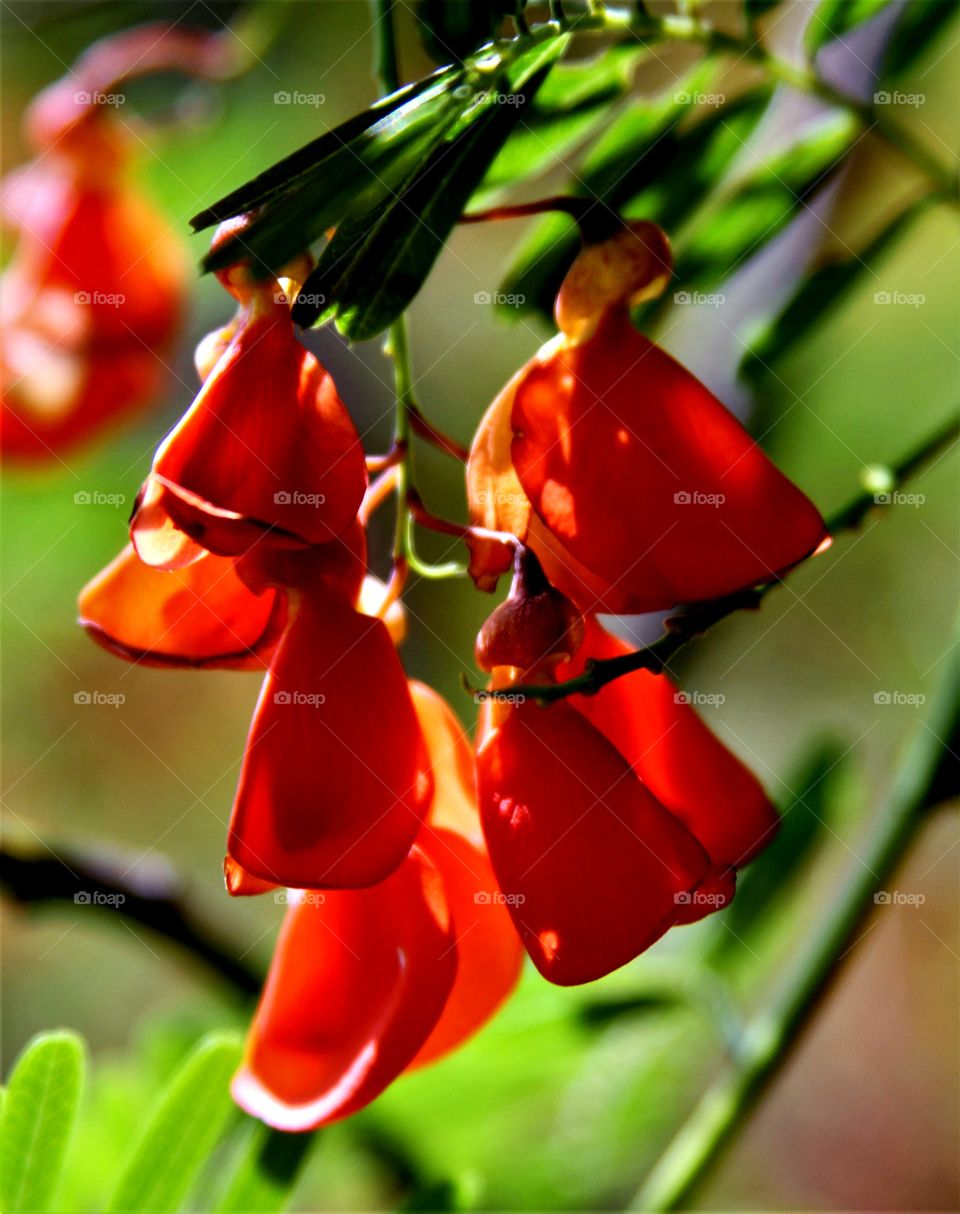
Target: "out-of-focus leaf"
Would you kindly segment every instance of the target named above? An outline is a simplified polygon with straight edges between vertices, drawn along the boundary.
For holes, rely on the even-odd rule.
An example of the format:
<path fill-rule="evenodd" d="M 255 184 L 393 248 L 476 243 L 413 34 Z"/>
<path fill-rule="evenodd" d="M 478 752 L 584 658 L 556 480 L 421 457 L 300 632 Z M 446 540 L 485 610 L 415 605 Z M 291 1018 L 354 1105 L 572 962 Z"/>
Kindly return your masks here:
<path fill-rule="evenodd" d="M 228 1084 L 242 1054 L 239 1038 L 232 1034 L 212 1034 L 200 1043 L 164 1091 L 144 1127 L 124 1168 L 108 1208 L 113 1214 L 133 1210 L 144 1210 L 156 1214 L 172 1213 L 178 1209 L 225 1127 L 233 1109 Z"/>
<path fill-rule="evenodd" d="M 369 133 L 368 141 L 386 126 L 385 119 L 390 118 L 390 129 L 396 134 L 417 123 L 422 124 L 430 109 L 459 80 L 459 74 L 448 72 L 435 75 L 399 90 L 292 153 L 197 215 L 189 222 L 198 231 L 264 204 L 297 188 L 331 167 L 333 161 L 343 162 L 343 150 L 358 144 L 359 137 Z"/>
<path fill-rule="evenodd" d="M 480 45 L 495 37 L 505 13 L 515 11 L 513 0 L 420 0 L 415 11 L 422 42 L 428 54 L 438 63 L 445 63 L 462 58 Z"/>
<path fill-rule="evenodd" d="M 653 990 L 634 996 L 627 996 L 619 998 L 604 998 L 585 1002 L 577 1007 L 577 1017 L 586 1028 L 602 1028 L 614 1021 L 627 1016 L 633 1017 L 667 1010 L 687 1002 L 682 992 L 665 988 L 661 990 Z"/>
<path fill-rule="evenodd" d="M 830 261 L 817 267 L 804 279 L 779 313 L 761 326 L 756 327 L 748 339 L 748 348 L 740 367 L 740 373 L 747 381 L 755 383 L 844 299 L 847 294 L 874 263 L 901 235 L 918 212 L 912 207 L 904 210 L 889 224 L 859 253 L 846 258 Z"/>
<path fill-rule="evenodd" d="M 896 77 L 918 60 L 940 33 L 960 12 L 960 8 L 950 0 L 906 0 L 902 7 L 887 47 L 886 53 L 880 73 L 881 79 Z"/>
<path fill-rule="evenodd" d="M 754 24 L 768 13 L 782 4 L 784 0 L 744 0 L 744 9 L 748 27 L 752 28 Z"/>
<path fill-rule="evenodd" d="M 679 244 L 676 266 L 677 282 L 706 287 L 724 279 L 782 229 L 839 165 L 860 130 L 853 115 L 837 112 L 820 119 L 789 146 L 752 161 L 748 171 L 716 206 L 707 208 L 693 230 Z"/>
<path fill-rule="evenodd" d="M 6 1214 L 14 1214 L 18 1211 L 44 1211 L 50 1209 L 60 1179 L 67 1150 L 78 1112 L 84 1078 L 84 1050 L 82 1041 L 72 1032 L 41 1033 L 30 1042 L 17 1062 L 10 1079 L 0 1125 L 0 1206 Z"/>
<path fill-rule="evenodd" d="M 224 1195 L 216 1206 L 216 1214 L 248 1214 L 252 1211 L 267 1214 L 284 1209 L 290 1200 L 306 1156 L 316 1141 L 311 1133 L 282 1133 L 260 1123 L 250 1121 L 243 1128 L 243 1140 L 225 1182 Z"/>
<path fill-rule="evenodd" d="M 827 43 L 842 37 L 855 28 L 876 16 L 889 4 L 891 0 L 821 0 L 812 12 L 805 33 L 805 43 L 808 55 L 812 57 Z M 908 7 L 913 0 L 907 0 Z"/>
<path fill-rule="evenodd" d="M 610 105 L 623 95 L 630 85 L 637 62 L 647 50 L 642 46 L 628 42 L 612 47 L 592 60 L 558 64 L 549 75 L 527 113 L 522 115 L 502 150 L 491 165 L 477 193 L 484 194 L 537 176 L 562 162 L 608 118 Z"/>
<path fill-rule="evenodd" d="M 335 315 L 338 327 L 351 340 L 367 340 L 382 331 L 404 310 L 417 293 L 480 179 L 517 121 L 522 105 L 509 103 L 511 96 L 529 102 L 567 42 L 560 37 L 519 58 L 509 71 L 488 85 L 480 114 L 459 122 L 390 199 L 342 222 L 304 286 L 293 316 L 298 324 L 311 324 L 319 314 Z"/>
<path fill-rule="evenodd" d="M 623 112 L 599 140 L 583 163 L 576 193 L 596 196 L 598 218 L 618 210 L 631 217 L 650 219 L 672 233 L 720 181 L 765 112 L 772 92 L 768 85 L 754 89 L 726 105 L 715 108 L 692 127 L 678 128 L 703 92 L 711 65 L 701 65 L 683 84 L 682 88 L 655 103 L 638 103 Z M 571 220 L 552 215 L 535 228 L 523 246 L 500 290 L 505 294 L 524 297 L 524 305 L 509 309 L 511 315 L 535 310 L 549 317 L 559 284 L 580 246 L 579 235 Z"/>
<path fill-rule="evenodd" d="M 714 960 L 739 944 L 788 891 L 817 846 L 833 812 L 839 782 L 847 774 L 843 760 L 847 750 L 837 742 L 828 741 L 817 746 L 787 785 L 796 792 L 782 809 L 780 828 L 773 840 L 745 870 L 738 874 L 737 891 L 732 903 L 722 912 L 719 921 L 722 925 L 714 944 Z"/>

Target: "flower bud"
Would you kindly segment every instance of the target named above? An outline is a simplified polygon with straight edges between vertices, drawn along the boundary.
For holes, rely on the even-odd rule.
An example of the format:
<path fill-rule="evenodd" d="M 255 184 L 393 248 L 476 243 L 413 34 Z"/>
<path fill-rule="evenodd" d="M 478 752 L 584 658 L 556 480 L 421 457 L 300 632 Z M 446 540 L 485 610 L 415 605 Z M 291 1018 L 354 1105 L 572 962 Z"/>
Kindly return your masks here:
<path fill-rule="evenodd" d="M 582 616 L 572 602 L 549 583 L 537 558 L 530 549 L 518 544 L 515 560 L 515 573 L 509 596 L 486 620 L 477 637 L 475 653 L 478 666 L 488 671 L 500 666 L 510 666 L 529 671 L 545 663 L 557 662 L 576 652 L 583 640 L 584 628 Z"/>

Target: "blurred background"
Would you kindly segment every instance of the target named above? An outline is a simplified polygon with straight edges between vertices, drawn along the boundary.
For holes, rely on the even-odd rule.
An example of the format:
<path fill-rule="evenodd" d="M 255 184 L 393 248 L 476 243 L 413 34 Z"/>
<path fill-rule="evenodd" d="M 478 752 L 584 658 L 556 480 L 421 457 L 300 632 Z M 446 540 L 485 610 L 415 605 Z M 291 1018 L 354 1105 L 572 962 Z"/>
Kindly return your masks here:
<path fill-rule="evenodd" d="M 792 576 L 756 613 L 740 613 L 688 648 L 675 670 L 681 686 L 721 699 L 703 711 L 713 729 L 756 771 L 777 802 L 805 816 L 802 869 L 790 860 L 742 922 L 722 916 L 673 933 L 622 972 L 585 990 L 553 989 L 529 971 L 511 1004 L 463 1051 L 393 1087 L 360 1117 L 319 1134 L 293 1208 L 373 1211 L 417 1199 L 421 1208 L 444 1208 L 431 1186 L 456 1185 L 463 1203 L 481 1209 L 599 1209 L 623 1206 L 720 1064 L 724 1050 L 715 1015 L 677 993 L 703 972 L 719 972 L 747 1009 L 765 998 L 853 865 L 923 706 L 951 656 L 959 581 L 955 453 L 905 487 L 919 499 L 885 513 Z M 173 672 L 127 666 L 98 649 L 74 626 L 76 592 L 123 546 L 128 512 L 158 442 L 194 395 L 193 345 L 232 311 L 223 290 L 199 278 L 164 403 L 61 465 L 5 472 L 2 494 L 4 797 L 6 846 L 21 853 L 97 856 L 133 878 L 175 880 L 195 917 L 244 965 L 265 969 L 282 912 L 270 899 L 228 900 L 219 871 L 227 817 L 259 679 L 252 674 Z M 923 898 L 877 907 L 830 997 L 771 1093 L 699 1196 L 695 1208 L 731 1210 L 948 1210 L 957 1209 L 959 950 L 957 817 L 937 811 L 897 876 L 896 889 Z M 660 318 L 659 338 L 751 423 L 776 462 L 828 515 L 858 492 L 864 467 L 896 460 L 956 411 L 958 224 L 949 207 L 930 205 L 842 302 L 749 391 L 736 378 L 744 337 L 815 255 L 846 244 L 859 249 L 914 180 L 904 162 L 876 140 L 863 140 L 837 183 L 723 287 L 724 305 L 671 305 Z M 65 904 L 31 909 L 3 900 L 3 1072 L 35 1031 L 69 1025 L 89 1040 L 95 1073 L 70 1167 L 80 1209 L 103 1201 L 103 1167 L 141 1107 L 204 1029 L 245 1025 L 250 1005 L 180 950 L 109 910 Z M 188 216 L 374 99 L 369 7 L 361 0 L 288 4 L 252 69 L 226 85 L 144 89 L 132 102 L 161 113 L 144 144 L 140 178 L 198 261 L 207 237 L 188 237 Z M 465 444 L 494 393 L 550 333 L 531 315 L 509 323 L 477 294 L 494 291 L 525 228 L 512 222 L 459 230 L 410 312 L 417 390 L 428 417 Z M 234 14 L 232 5 L 59 2 L 3 3 L 3 170 L 29 158 L 18 124 L 23 105 L 99 34 L 158 15 L 214 27 Z M 493 602 L 464 581 L 412 585 L 404 660 L 410 673 L 438 687 L 468 721 L 474 708 L 458 681 L 475 676 L 472 638 Z M 330 327 L 305 339 L 331 370 L 371 453 L 390 442 L 391 371 L 377 341 L 351 348 Z M 957 20 L 952 21 L 902 83 L 925 101 L 901 116 L 929 151 L 949 164 L 956 141 Z M 417 452 L 417 481 L 434 511 L 463 518 L 462 469 L 427 448 Z M 885 32 L 869 26 L 828 62 L 835 81 L 857 93 Z M 398 20 L 403 75 L 411 80 L 433 69 L 403 5 Z M 669 49 L 640 64 L 635 89 L 661 89 L 664 67 L 690 62 L 691 48 Z M 793 53 L 811 6 L 794 2 L 769 36 L 781 55 Z M 761 137 L 796 122 L 809 101 L 784 95 Z M 560 164 L 526 192 L 529 197 L 562 190 L 568 174 Z M 75 703 L 80 690 L 122 696 L 120 705 Z M 426 556 L 458 555 L 436 536 L 422 537 Z M 622 625 L 641 640 L 655 634 L 655 623 L 638 619 Z M 278 91 L 313 95 L 311 104 L 278 104 Z M 383 574 L 388 518 L 373 552 Z M 878 303 L 880 293 L 923 300 L 914 304 Z M 81 501 L 96 493 L 119 497 L 117 506 Z M 749 67 L 730 68 L 729 89 Z"/>

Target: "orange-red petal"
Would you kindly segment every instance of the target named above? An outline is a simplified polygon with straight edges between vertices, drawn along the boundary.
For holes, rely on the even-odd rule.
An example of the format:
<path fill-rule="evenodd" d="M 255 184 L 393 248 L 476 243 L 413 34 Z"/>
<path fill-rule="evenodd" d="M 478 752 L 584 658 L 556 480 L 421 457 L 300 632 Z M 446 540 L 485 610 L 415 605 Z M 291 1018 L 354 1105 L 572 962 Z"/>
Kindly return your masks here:
<path fill-rule="evenodd" d="M 595 980 L 624 964 L 651 945 L 677 918 L 677 897 L 695 888 L 707 873 L 708 861 L 695 838 L 642 787 L 623 757 L 582 715 L 563 702 L 544 709 L 523 702 L 486 736 L 477 757 L 479 803 L 485 836 L 498 883 L 528 953 L 544 977 L 563 986 Z"/>
<path fill-rule="evenodd" d="M 287 303 L 260 292 L 250 315 L 206 380 L 193 405 L 156 454 L 154 470 L 172 493 L 166 509 L 176 525 L 203 546 L 222 555 L 238 555 L 251 545 L 251 528 L 274 539 L 316 545 L 339 537 L 355 517 L 366 487 L 365 460 L 357 433 L 330 375 L 295 339 Z"/>
<path fill-rule="evenodd" d="M 687 370 L 634 329 L 625 309 L 615 309 L 607 315 L 591 338 L 581 344 L 560 343 L 531 362 L 516 389 L 512 413 L 514 467 L 533 508 L 564 548 L 609 585 L 649 610 L 726 594 L 784 571 L 816 549 L 826 535 L 817 509 L 771 462 L 729 411 Z"/>
<path fill-rule="evenodd" d="M 714 735 L 668 677 L 641 670 L 612 681 L 593 696 L 571 696 L 570 703 L 614 744 L 653 795 L 689 829 L 716 864 L 729 867 L 745 864 L 774 837 L 780 819 L 755 775 Z M 631 648 L 590 617 L 585 642 L 574 660 L 557 669 L 560 681 L 581 672 L 588 658 L 606 659 L 629 653 Z"/>
<path fill-rule="evenodd" d="M 157 666 L 224 667 L 239 669 L 264 669 L 271 648 L 275 644 L 286 612 L 282 597 L 273 591 L 255 596 L 237 576 L 231 560 L 206 554 L 194 563 L 174 571 L 160 571 L 142 563 L 130 544 L 88 584 L 79 595 L 79 622 L 96 642 L 112 652 L 131 661 Z"/>
<path fill-rule="evenodd" d="M 229 832 L 228 853 L 249 872 L 281 885 L 307 889 L 367 886 L 383 880 L 402 862 L 416 835 L 432 794 L 429 760 L 402 669 L 383 622 L 356 612 L 337 592 L 317 589 L 297 597 L 290 624 L 274 654 L 249 735 Z"/>
<path fill-rule="evenodd" d="M 285 1132 L 309 1130 L 356 1112 L 376 1097 L 412 1060 L 438 1021 L 454 982 L 458 957 L 439 873 L 416 847 L 393 876 L 371 889 L 289 894 L 294 903 L 281 931 L 267 983 L 251 1027 L 244 1063 L 232 1083 L 233 1098 L 250 1114 Z"/>

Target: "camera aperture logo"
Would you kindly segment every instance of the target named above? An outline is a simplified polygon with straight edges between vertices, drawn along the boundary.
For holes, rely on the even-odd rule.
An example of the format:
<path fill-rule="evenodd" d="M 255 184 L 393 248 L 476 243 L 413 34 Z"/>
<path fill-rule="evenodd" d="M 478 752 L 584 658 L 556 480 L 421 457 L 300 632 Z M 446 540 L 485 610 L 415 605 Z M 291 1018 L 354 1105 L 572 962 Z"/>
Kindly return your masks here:
<path fill-rule="evenodd" d="M 74 705 L 85 706 L 101 706 L 120 707 L 126 702 L 126 696 L 121 693 L 109 693 L 95 690 L 91 691 L 82 690 L 74 693 L 73 698 Z"/>
<path fill-rule="evenodd" d="M 274 493 L 274 504 L 281 505 L 310 506 L 316 508 L 326 504 L 326 495 L 318 493 L 308 493 L 301 491 L 291 491 L 281 490 Z"/>
<path fill-rule="evenodd" d="M 319 707 L 326 703 L 326 696 L 322 693 L 307 692 L 296 690 L 292 691 L 278 691 L 274 693 L 273 701 L 276 705 L 285 706 L 296 706 Z"/>
<path fill-rule="evenodd" d="M 876 892 L 873 899 L 875 905 L 886 905 L 918 907 L 923 905 L 927 899 L 923 893 L 881 890 Z"/>
<path fill-rule="evenodd" d="M 116 908 L 121 906 L 126 902 L 126 897 L 123 893 L 108 892 L 94 890 L 92 891 L 79 891 L 74 894 L 73 900 L 75 905 L 82 905 L 103 906 Z"/>
<path fill-rule="evenodd" d="M 476 905 L 521 906 L 526 900 L 525 895 L 521 894 L 505 893 L 498 890 L 491 891 L 487 890 L 479 890 L 474 893 L 474 904 Z"/>

